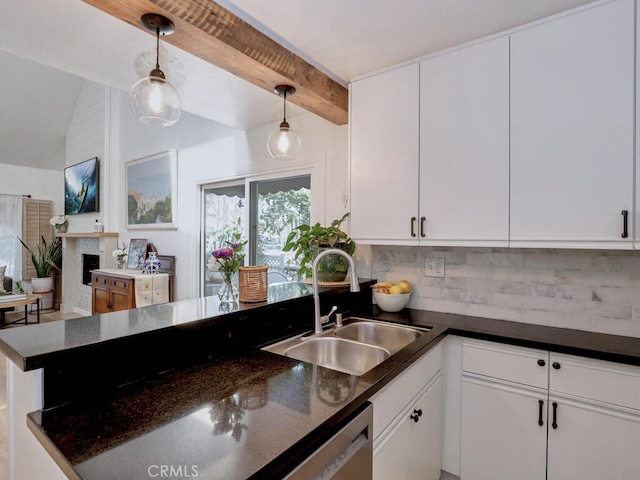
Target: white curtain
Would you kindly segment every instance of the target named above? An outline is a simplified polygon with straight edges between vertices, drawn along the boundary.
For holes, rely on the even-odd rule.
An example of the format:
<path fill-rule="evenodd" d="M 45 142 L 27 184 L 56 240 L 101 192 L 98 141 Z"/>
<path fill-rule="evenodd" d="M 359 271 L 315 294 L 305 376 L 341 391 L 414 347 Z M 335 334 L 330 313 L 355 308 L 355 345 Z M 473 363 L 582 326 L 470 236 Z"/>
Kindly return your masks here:
<path fill-rule="evenodd" d="M 21 278 L 21 260 L 22 246 L 18 238 L 22 236 L 22 205 L 23 197 L 19 195 L 0 194 L 0 266 L 7 265 L 5 275 L 17 279 Z"/>

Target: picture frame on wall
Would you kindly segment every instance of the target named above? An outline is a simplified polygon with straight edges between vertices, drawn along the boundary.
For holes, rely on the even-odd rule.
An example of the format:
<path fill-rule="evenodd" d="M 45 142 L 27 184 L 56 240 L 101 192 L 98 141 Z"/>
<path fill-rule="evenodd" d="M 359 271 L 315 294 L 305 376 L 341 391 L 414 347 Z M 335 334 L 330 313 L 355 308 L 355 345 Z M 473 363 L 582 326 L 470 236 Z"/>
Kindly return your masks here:
<path fill-rule="evenodd" d="M 143 269 L 147 251 L 147 239 L 131 239 L 127 259 L 127 268 L 130 269 L 142 270 Z"/>
<path fill-rule="evenodd" d="M 127 229 L 177 229 L 177 149 L 171 149 L 166 151 L 127 162 L 125 166 L 126 206 Z"/>
<path fill-rule="evenodd" d="M 65 215 L 73 215 L 85 213 L 93 213 L 99 211 L 99 167 L 98 156 L 84 161 L 68 167 L 64 168 L 64 193 L 65 197 L 64 206 Z"/>

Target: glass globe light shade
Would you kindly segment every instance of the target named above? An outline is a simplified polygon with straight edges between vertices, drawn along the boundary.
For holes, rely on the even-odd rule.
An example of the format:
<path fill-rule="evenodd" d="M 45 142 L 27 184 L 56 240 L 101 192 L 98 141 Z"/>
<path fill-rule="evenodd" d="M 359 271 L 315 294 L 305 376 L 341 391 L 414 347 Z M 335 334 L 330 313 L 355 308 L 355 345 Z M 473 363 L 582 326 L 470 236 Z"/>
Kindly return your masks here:
<path fill-rule="evenodd" d="M 134 113 L 141 122 L 149 125 L 158 126 L 169 126 L 175 124 L 180 117 L 182 112 L 180 94 L 172 84 L 162 77 L 153 75 L 154 71 L 152 71 L 150 76 L 142 79 L 135 83 L 131 89 L 130 94 L 130 103 Z"/>
<path fill-rule="evenodd" d="M 285 121 L 283 121 L 278 129 L 271 133 L 268 139 L 267 145 L 270 155 L 274 158 L 280 160 L 292 160 L 299 153 L 301 146 L 301 142 L 300 138 L 294 130 L 290 129 L 289 124 Z"/>

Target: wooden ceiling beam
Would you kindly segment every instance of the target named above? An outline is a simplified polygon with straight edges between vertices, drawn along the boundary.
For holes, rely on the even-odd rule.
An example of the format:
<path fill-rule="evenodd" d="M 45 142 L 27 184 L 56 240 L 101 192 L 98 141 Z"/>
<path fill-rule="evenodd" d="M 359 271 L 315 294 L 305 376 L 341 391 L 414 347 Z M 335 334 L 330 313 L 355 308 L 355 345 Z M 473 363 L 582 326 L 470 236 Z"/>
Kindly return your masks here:
<path fill-rule="evenodd" d="M 316 68 L 262 33 L 212 0 L 82 0 L 87 3 L 127 23 L 148 32 L 139 19 L 146 13 L 157 13 L 165 16 L 175 23 L 175 33 L 161 40 L 167 42 L 272 93 L 275 86 L 282 84 L 293 85 L 296 89 L 296 94 L 286 100 L 341 126 L 348 122 L 348 90 Z"/>

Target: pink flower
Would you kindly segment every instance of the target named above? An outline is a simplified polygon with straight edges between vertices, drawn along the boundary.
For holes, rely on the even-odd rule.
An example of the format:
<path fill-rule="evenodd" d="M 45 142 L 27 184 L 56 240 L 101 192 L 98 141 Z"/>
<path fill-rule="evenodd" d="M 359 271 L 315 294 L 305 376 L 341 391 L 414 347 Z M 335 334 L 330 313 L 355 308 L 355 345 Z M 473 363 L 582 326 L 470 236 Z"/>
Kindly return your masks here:
<path fill-rule="evenodd" d="M 231 248 L 220 248 L 222 249 L 215 250 L 212 252 L 212 256 L 216 258 L 228 258 L 233 256 L 235 251 Z"/>

